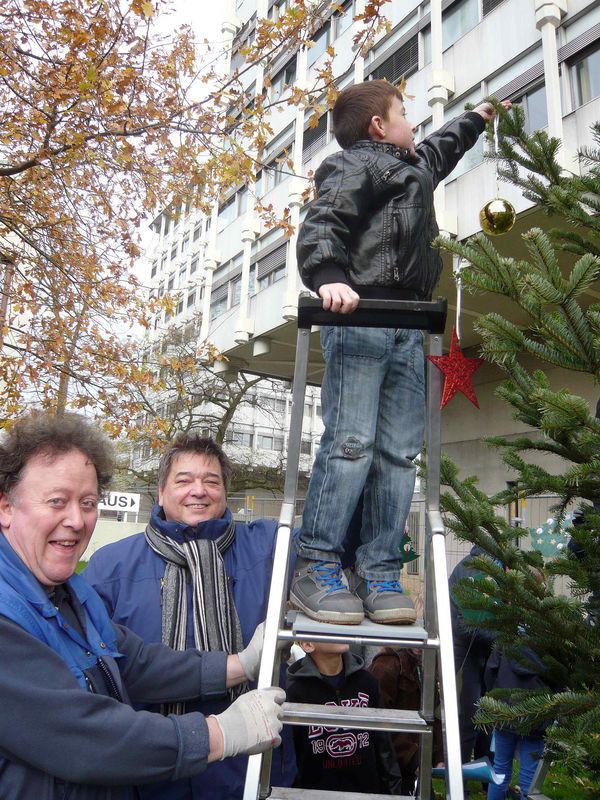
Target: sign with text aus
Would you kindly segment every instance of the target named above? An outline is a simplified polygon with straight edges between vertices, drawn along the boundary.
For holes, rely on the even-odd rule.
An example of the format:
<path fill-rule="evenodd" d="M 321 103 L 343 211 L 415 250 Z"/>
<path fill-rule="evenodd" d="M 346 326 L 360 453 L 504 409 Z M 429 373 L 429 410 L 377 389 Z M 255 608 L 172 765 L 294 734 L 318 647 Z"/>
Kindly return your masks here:
<path fill-rule="evenodd" d="M 140 499 L 141 495 L 137 493 L 109 492 L 102 496 L 97 509 L 129 513 L 139 512 L 140 506 Z"/>

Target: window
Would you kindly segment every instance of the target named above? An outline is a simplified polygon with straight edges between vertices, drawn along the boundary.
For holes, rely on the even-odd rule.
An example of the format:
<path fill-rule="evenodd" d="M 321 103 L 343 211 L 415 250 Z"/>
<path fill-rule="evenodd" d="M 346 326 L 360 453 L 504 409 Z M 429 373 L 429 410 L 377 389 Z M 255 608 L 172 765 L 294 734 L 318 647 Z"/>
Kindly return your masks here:
<path fill-rule="evenodd" d="M 198 267 L 199 261 L 198 257 L 197 256 L 192 259 L 190 266 L 190 275 L 195 273 L 196 272 Z"/>
<path fill-rule="evenodd" d="M 286 273 L 286 264 L 287 242 L 278 247 L 270 253 L 262 258 L 257 263 L 257 273 L 258 291 L 266 288 L 284 277 Z"/>
<path fill-rule="evenodd" d="M 232 222 L 235 217 L 235 212 L 236 208 L 235 203 L 235 194 L 220 208 L 218 218 L 218 231 L 220 232 L 228 225 Z"/>
<path fill-rule="evenodd" d="M 177 244 L 174 244 L 171 249 L 170 260 L 173 261 L 177 258 Z"/>
<path fill-rule="evenodd" d="M 461 37 L 478 24 L 478 4 L 477 0 L 460 0 L 453 4 L 443 13 L 442 22 L 442 47 L 444 50 L 452 45 Z"/>
<path fill-rule="evenodd" d="M 305 163 L 327 143 L 328 125 L 328 116 L 326 112 L 319 119 L 316 127 L 309 127 L 305 129 L 303 141 L 303 163 Z"/>
<path fill-rule="evenodd" d="M 271 450 L 281 452 L 283 451 L 283 446 L 284 442 L 283 437 L 279 437 L 271 435 L 257 434 L 257 447 L 260 449 Z"/>
<path fill-rule="evenodd" d="M 328 44 L 329 24 L 328 23 L 320 29 L 314 38 L 314 46 L 307 51 L 307 66 L 311 67 L 317 60 L 321 56 L 326 52 Z"/>
<path fill-rule="evenodd" d="M 240 275 L 231 282 L 231 305 L 234 306 L 240 304 L 241 294 L 241 286 L 242 280 Z"/>
<path fill-rule="evenodd" d="M 596 45 L 593 49 L 589 49 L 583 52 L 571 65 L 573 78 L 573 97 L 575 109 L 595 98 L 600 95 L 600 47 Z"/>
<path fill-rule="evenodd" d="M 488 14 L 499 5 L 504 1 L 502 0 L 483 0 L 482 5 L 482 13 L 484 17 Z"/>
<path fill-rule="evenodd" d="M 333 27 L 334 36 L 337 40 L 345 31 L 351 27 L 353 21 L 354 11 L 354 4 L 353 0 L 348 0 L 343 3 L 341 12 L 336 13 L 333 19 L 334 29 Z"/>
<path fill-rule="evenodd" d="M 317 404 L 315 408 L 316 408 L 316 414 L 317 418 L 321 418 L 322 416 L 322 408 L 320 404 Z"/>
<path fill-rule="evenodd" d="M 161 262 L 161 272 L 164 272 L 166 268 L 167 262 L 167 256 L 165 253 L 162 257 Z"/>
<path fill-rule="evenodd" d="M 304 405 L 304 416 L 310 419 L 312 416 L 312 406 L 306 403 Z"/>
<path fill-rule="evenodd" d="M 158 262 L 156 261 L 154 261 L 152 265 L 151 274 L 151 278 L 153 278 L 156 276 L 158 267 Z"/>
<path fill-rule="evenodd" d="M 271 174 L 270 181 L 272 181 L 272 188 L 276 187 L 288 177 L 290 176 L 290 168 L 288 164 L 288 160 L 292 156 L 286 151 L 284 151 L 266 166 L 263 172 L 270 172 Z"/>
<path fill-rule="evenodd" d="M 182 287 L 185 282 L 186 272 L 186 267 L 185 265 L 180 268 L 178 279 L 178 287 Z"/>
<path fill-rule="evenodd" d="M 167 288 L 168 292 L 174 288 L 175 279 L 175 275 L 171 274 L 168 281 Z"/>
<path fill-rule="evenodd" d="M 183 254 L 187 251 L 189 243 L 189 236 L 187 233 L 182 240 L 181 253 Z"/>
<path fill-rule="evenodd" d="M 239 446 L 252 447 L 253 445 L 253 434 L 248 432 L 228 429 L 225 435 L 225 442 Z"/>
<path fill-rule="evenodd" d="M 228 285 L 225 284 L 213 290 L 211 298 L 210 311 L 210 318 L 211 320 L 223 313 L 227 310 L 228 290 Z"/>
<path fill-rule="evenodd" d="M 260 404 L 263 408 L 272 410 L 279 413 L 284 413 L 286 409 L 286 401 L 283 399 L 271 397 L 262 397 L 260 400 Z"/>
<path fill-rule="evenodd" d="M 310 439 L 302 439 L 300 445 L 300 453 L 306 455 L 311 455 L 311 443 Z"/>
<path fill-rule="evenodd" d="M 543 84 L 535 88 L 530 89 L 524 94 L 513 101 L 522 105 L 525 115 L 525 129 L 528 134 L 540 129 L 547 127 L 548 121 L 545 85 Z"/>
<path fill-rule="evenodd" d="M 183 311 L 184 306 L 184 302 L 183 298 L 179 300 L 176 310 L 176 314 L 178 315 L 182 313 Z"/>
<path fill-rule="evenodd" d="M 280 69 L 272 79 L 271 84 L 271 100 L 276 100 L 282 95 L 287 87 L 293 84 L 293 83 L 296 78 L 296 59 L 295 57 L 290 61 L 281 69 Z"/>
<path fill-rule="evenodd" d="M 200 238 L 202 229 L 202 223 L 197 223 L 194 229 L 193 236 L 193 241 L 195 242 Z"/>
<path fill-rule="evenodd" d="M 186 308 L 189 308 L 195 305 L 195 297 L 196 291 L 197 290 L 193 289 L 188 291 Z"/>
<path fill-rule="evenodd" d="M 278 0 L 278 2 L 273 2 L 268 12 L 268 17 L 275 21 L 281 16 L 287 12 L 290 6 L 292 0 Z"/>
<path fill-rule="evenodd" d="M 374 70 L 371 75 L 372 79 L 384 79 L 395 85 L 401 78 L 406 76 L 418 69 L 418 35 L 414 35 L 387 59 Z"/>
<path fill-rule="evenodd" d="M 240 190 L 236 195 L 237 211 L 238 217 L 246 213 L 248 205 L 248 192 L 246 188 Z"/>

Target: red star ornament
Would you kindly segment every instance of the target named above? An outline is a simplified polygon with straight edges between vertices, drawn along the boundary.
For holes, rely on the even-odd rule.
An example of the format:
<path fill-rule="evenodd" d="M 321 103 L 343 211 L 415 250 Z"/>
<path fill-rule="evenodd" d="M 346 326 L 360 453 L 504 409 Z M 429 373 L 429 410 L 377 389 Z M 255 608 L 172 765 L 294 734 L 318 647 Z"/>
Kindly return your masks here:
<path fill-rule="evenodd" d="M 455 326 L 452 331 L 450 351 L 448 355 L 442 356 L 426 356 L 445 376 L 443 392 L 440 404 L 440 409 L 444 407 L 455 395 L 459 391 L 464 394 L 478 409 L 479 405 L 472 382 L 471 377 L 482 364 L 484 359 L 466 357 L 460 348 Z"/>

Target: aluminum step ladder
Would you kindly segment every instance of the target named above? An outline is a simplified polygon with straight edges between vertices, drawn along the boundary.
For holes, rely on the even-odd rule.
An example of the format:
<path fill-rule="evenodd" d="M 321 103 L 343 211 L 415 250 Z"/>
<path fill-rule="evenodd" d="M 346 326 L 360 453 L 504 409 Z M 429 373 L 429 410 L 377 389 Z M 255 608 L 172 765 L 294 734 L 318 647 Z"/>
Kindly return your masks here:
<path fill-rule="evenodd" d="M 445 531 L 439 508 L 441 435 L 440 406 L 442 379 L 441 372 L 428 361 L 426 447 L 427 461 L 426 539 L 424 549 L 424 619 L 413 625 L 382 625 L 366 620 L 359 625 L 344 625 L 315 622 L 300 612 L 286 613 L 287 583 L 291 536 L 293 528 L 311 329 L 315 325 L 348 325 L 360 327 L 419 329 L 428 335 L 428 352 L 432 355 L 442 355 L 442 335 L 445 327 L 447 304 L 445 297 L 432 302 L 361 300 L 359 307 L 350 315 L 322 311 L 321 300 L 307 295 L 300 295 L 298 309 L 298 336 L 292 394 L 292 406 L 284 494 L 276 541 L 273 570 L 266 620 L 264 645 L 258 681 L 259 689 L 278 683 L 281 644 L 300 640 L 349 643 L 364 646 L 419 648 L 423 651 L 421 711 L 338 707 L 288 703 L 283 704 L 284 724 L 307 725 L 327 723 L 341 728 L 416 733 L 420 735 L 419 799 L 430 800 L 431 792 L 432 746 L 437 662 L 439 679 L 446 772 L 446 795 L 449 800 L 463 800 L 463 787 L 456 684 L 445 546 Z M 250 756 L 245 783 L 244 800 L 309 798 L 315 800 L 390 797 L 381 795 L 270 787 L 271 752 Z"/>

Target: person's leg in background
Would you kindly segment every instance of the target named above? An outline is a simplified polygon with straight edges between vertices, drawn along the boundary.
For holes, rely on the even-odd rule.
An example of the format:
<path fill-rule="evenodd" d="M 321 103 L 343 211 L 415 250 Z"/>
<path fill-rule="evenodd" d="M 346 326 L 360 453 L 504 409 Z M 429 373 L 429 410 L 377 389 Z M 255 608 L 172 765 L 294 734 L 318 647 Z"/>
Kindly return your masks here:
<path fill-rule="evenodd" d="M 487 800 L 504 800 L 512 775 L 513 758 L 519 737 L 517 734 L 510 731 L 500 730 L 495 730 L 494 735 L 494 755 L 493 768 L 497 775 L 505 775 L 501 784 L 490 783 L 488 787 Z"/>
<path fill-rule="evenodd" d="M 530 736 L 522 735 L 519 739 L 519 784 L 522 800 L 527 800 L 527 793 L 531 785 L 534 774 L 540 759 L 542 758 L 544 749 L 544 741 L 542 736 Z"/>

